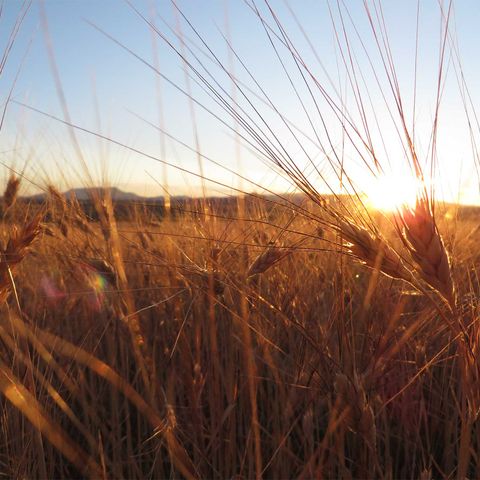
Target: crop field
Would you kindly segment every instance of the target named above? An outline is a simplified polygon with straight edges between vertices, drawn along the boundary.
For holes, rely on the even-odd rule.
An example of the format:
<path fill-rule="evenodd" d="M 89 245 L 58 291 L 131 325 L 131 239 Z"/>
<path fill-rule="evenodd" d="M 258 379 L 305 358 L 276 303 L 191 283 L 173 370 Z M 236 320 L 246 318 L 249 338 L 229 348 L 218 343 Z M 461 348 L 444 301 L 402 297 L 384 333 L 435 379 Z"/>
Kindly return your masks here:
<path fill-rule="evenodd" d="M 264 476 L 269 478 L 356 477 L 406 478 L 452 472 L 462 455 L 467 455 L 467 467 L 475 473 L 477 441 L 472 417 L 478 398 L 478 373 L 475 362 L 478 307 L 476 298 L 479 230 L 473 212 L 440 222 L 447 248 L 455 253 L 453 278 L 457 304 L 451 307 L 440 292 L 416 286 L 414 277 L 407 282 L 381 274 L 384 263 L 373 269 L 361 243 L 356 244 L 348 227 L 333 236 L 309 219 L 290 221 L 288 208 L 266 217 L 264 201 L 245 221 L 218 219 L 213 212 L 194 218 L 188 213 L 171 220 L 141 217 L 117 223 L 108 214 L 108 202 L 97 203 L 103 220 L 91 223 L 75 202 L 65 200 L 53 189 L 37 213 L 20 201 L 7 209 L 2 223 L 6 258 L 2 273 L 2 289 L 11 298 L 1 310 L 3 417 L 2 471 L 14 478 L 71 478 L 85 467 L 91 476 L 126 478 L 165 478 L 179 475 L 223 478 Z M 465 417 L 472 423 L 467 453 L 461 450 Z M 345 237 L 351 243 L 349 257 L 341 252 Z M 395 229 L 384 219 L 387 235 L 393 235 Z M 49 212 L 50 222 L 38 223 Z M 275 229 L 275 221 L 290 228 Z"/>
<path fill-rule="evenodd" d="M 23 2 L 8 36 L 0 72 L 37 6 L 60 109 L 20 97 L 22 62 L 3 104 L 5 121 L 18 110 L 67 133 L 54 138 L 73 159 L 75 175 L 47 160 L 56 147 L 47 128 L 38 143 L 43 168 L 33 169 L 36 143 L 28 144 L 28 158 L 21 160 L 23 127 L 15 132 L 15 148 L 2 153 L 3 182 L 0 209 L 0 478 L 184 479 L 480 479 L 480 213 L 478 187 L 480 129 L 475 112 L 475 92 L 469 91 L 453 27 L 453 2 L 435 2 L 438 58 L 429 89 L 431 103 L 422 104 L 420 31 L 429 28 L 427 2 L 409 2 L 413 52 L 410 90 L 405 87 L 403 69 L 396 67 L 388 34 L 395 36 L 395 25 L 387 28 L 382 6 L 389 12 L 388 2 L 366 1 L 361 7 L 342 2 L 322 2 L 331 18 L 339 81 L 326 74 L 318 57 L 303 53 L 302 47 L 315 50 L 291 6 L 302 14 L 305 2 L 233 1 L 232 12 L 241 4 L 254 19 L 290 93 L 290 98 L 261 70 L 251 73 L 238 52 L 226 26 L 222 44 L 229 53 L 224 63 L 196 25 L 204 16 L 192 2 L 171 2 L 174 16 L 160 28 L 146 13 L 141 2 L 125 2 L 126 11 L 181 65 L 169 78 L 165 70 L 114 36 L 92 24 L 99 34 L 181 96 L 183 107 L 157 97 L 158 104 L 173 111 L 152 125 L 161 148 L 152 154 L 148 140 L 116 137 L 115 129 L 78 122 L 71 114 L 63 86 L 70 81 L 56 70 L 55 43 L 50 41 L 48 8 L 63 8 L 48 0 L 45 7 Z M 115 186 L 106 161 L 108 151 L 132 155 L 136 176 L 146 160 L 155 162 L 158 196 L 126 193 Z M 460 121 L 469 151 L 470 167 L 442 157 Z M 451 83 L 458 94 L 460 116 L 443 128 L 441 104 Z M 468 169 L 469 202 L 443 194 Z M 230 143 L 214 158 L 215 131 L 202 114 L 215 118 Z M 294 25 L 304 36 L 297 48 L 287 29 Z M 294 114 L 279 101 L 295 102 Z M 191 21 L 185 12 L 193 7 L 196 16 Z M 169 133 L 169 121 L 177 126 L 177 134 Z M 296 123 L 299 110 L 305 123 Z"/>

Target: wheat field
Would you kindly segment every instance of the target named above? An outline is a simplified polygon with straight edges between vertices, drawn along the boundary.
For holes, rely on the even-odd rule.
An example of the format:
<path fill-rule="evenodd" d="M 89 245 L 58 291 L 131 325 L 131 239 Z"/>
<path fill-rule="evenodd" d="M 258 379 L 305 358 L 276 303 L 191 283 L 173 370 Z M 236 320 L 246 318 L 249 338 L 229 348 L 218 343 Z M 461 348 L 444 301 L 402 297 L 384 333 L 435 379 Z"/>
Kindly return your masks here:
<path fill-rule="evenodd" d="M 3 418 L 2 471 L 10 478 L 71 478 L 80 475 L 109 478 L 166 478 L 179 476 L 209 478 L 345 478 L 435 478 L 454 475 L 461 467 L 471 477 L 477 476 L 476 417 L 478 409 L 477 324 L 478 313 L 477 280 L 471 266 L 477 264 L 479 233 L 476 222 L 461 212 L 454 226 L 451 220 L 440 223 L 445 234 L 444 248 L 456 252 L 450 279 L 432 278 L 423 263 L 414 272 L 400 265 L 399 258 L 365 230 L 345 223 L 333 232 L 312 228 L 312 221 L 298 219 L 289 226 L 302 240 L 285 246 L 274 223 L 284 224 L 289 212 L 271 213 L 265 226 L 265 205 L 261 204 L 243 221 L 188 214 L 160 221 L 132 211 L 134 219 L 117 222 L 108 214 L 108 200 L 97 203 L 104 220 L 90 221 L 75 201 L 64 201 L 53 188 L 46 203 L 34 209 L 20 200 L 5 210 L 2 230 L 5 247 L 2 268 L 2 295 L 9 296 L 1 311 Z M 413 258 L 435 263 L 412 242 L 409 246 Z M 455 285 L 456 303 L 451 303 L 450 281 Z"/>
<path fill-rule="evenodd" d="M 0 474 L 6 478 L 251 479 L 370 478 L 393 479 L 480 478 L 480 378 L 479 353 L 480 285 L 480 208 L 441 200 L 427 177 L 437 168 L 436 141 L 447 46 L 458 72 L 462 72 L 448 26 L 451 2 L 441 6 L 441 44 L 431 137 L 424 152 L 409 122 L 390 57 L 388 38 L 378 40 L 385 79 L 380 92 L 392 95 L 388 104 L 404 155 L 404 166 L 415 180 L 415 199 L 388 211 L 373 207 L 358 189 L 354 170 L 344 167 L 343 149 L 329 139 L 334 127 L 317 136 L 322 165 L 304 147 L 302 133 L 279 113 L 268 95 L 260 99 L 225 67 L 223 72 L 234 93 L 228 93 L 218 77 L 207 77 L 197 69 L 187 33 L 175 34 L 179 45 L 169 44 L 164 34 L 131 4 L 132 11 L 183 61 L 184 71 L 211 93 L 223 110 L 223 126 L 231 129 L 237 143 L 257 151 L 258 159 L 291 185 L 281 193 L 255 182 L 236 170 L 229 198 L 204 194 L 185 197 L 166 196 L 159 202 L 117 200 L 108 185 L 95 189 L 84 164 L 86 200 L 45 181 L 38 197 L 20 194 L 33 179 L 16 165 L 6 167 L 0 222 L 0 401 L 1 407 Z M 257 11 L 255 2 L 245 2 L 263 24 L 267 37 L 286 54 L 302 74 L 304 86 L 317 88 L 319 100 L 311 114 L 305 107 L 309 95 L 298 95 L 309 119 L 327 107 L 334 113 L 343 136 L 375 180 L 382 177 L 385 165 L 368 126 L 382 128 L 377 116 L 362 105 L 359 116 L 320 84 L 299 53 L 269 3 Z M 199 170 L 177 166 L 92 128 L 82 127 L 71 119 L 65 103 L 62 118 L 15 99 L 10 101 L 67 128 L 74 149 L 80 151 L 80 133 L 167 164 L 201 181 L 202 186 L 221 183 L 203 170 L 210 160 L 197 143 L 189 147 Z M 343 60 L 358 107 L 367 97 L 355 62 Z M 205 107 L 186 86 L 182 93 L 191 109 L 193 128 L 199 124 L 194 111 Z M 465 83 L 458 80 L 467 121 L 476 119 Z M 267 103 L 288 137 L 281 137 L 260 106 Z M 338 192 L 323 175 L 325 164 L 341 181 Z M 352 51 L 353 37 L 339 44 L 342 55 Z M 384 34 L 384 24 L 373 17 L 373 33 Z M 215 56 L 192 25 L 204 53 Z M 12 31 L 12 43 L 23 20 L 21 13 Z M 474 155 L 477 131 L 470 127 Z M 346 26 L 341 21 L 333 25 L 337 34 Z M 324 181 L 323 190 L 313 179 Z"/>

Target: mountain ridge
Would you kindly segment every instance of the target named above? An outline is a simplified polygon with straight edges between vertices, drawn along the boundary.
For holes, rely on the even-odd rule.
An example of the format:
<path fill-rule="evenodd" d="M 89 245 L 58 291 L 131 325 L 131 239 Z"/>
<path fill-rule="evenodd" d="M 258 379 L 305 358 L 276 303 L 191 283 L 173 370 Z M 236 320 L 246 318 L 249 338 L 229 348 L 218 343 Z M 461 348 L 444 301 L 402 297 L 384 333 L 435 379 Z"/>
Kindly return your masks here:
<path fill-rule="evenodd" d="M 136 193 L 124 191 L 116 187 L 80 187 L 69 189 L 61 194 L 68 200 L 75 198 L 79 201 L 91 201 L 95 194 L 109 192 L 113 201 L 146 201 L 144 200 L 153 201 L 164 201 L 164 196 L 147 197 L 136 194 Z M 23 199 L 34 201 L 41 201 L 45 200 L 49 193 L 39 193 L 34 195 L 22 196 Z"/>

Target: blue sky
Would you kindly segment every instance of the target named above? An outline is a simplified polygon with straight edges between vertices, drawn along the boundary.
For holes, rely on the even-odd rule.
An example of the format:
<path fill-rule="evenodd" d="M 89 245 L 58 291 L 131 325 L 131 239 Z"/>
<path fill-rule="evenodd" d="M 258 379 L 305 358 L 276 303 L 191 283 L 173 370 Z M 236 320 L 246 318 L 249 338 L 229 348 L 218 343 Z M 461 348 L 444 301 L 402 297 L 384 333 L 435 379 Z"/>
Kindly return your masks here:
<path fill-rule="evenodd" d="M 170 135 L 196 149 L 195 128 L 201 153 L 267 188 L 288 189 L 288 182 L 281 181 L 270 165 L 266 165 L 243 143 L 238 154 L 234 133 L 196 105 L 194 123 L 187 97 L 153 73 L 151 69 L 97 30 L 92 23 L 132 50 L 148 63 L 155 64 L 151 30 L 128 3 L 120 0 L 47 0 L 33 2 L 0 80 L 2 91 L 7 93 L 21 65 L 12 98 L 59 117 L 64 118 L 49 55 L 53 54 L 71 119 L 76 124 L 108 136 L 140 151 L 196 173 L 200 170 L 197 154 L 166 138 L 138 117 L 156 125 L 161 122 Z M 262 94 L 259 83 L 277 109 L 310 138 L 315 135 L 259 20 L 243 0 L 184 0 L 176 3 L 216 54 L 249 89 L 248 95 L 291 157 L 302 167 L 308 168 L 307 156 L 313 159 L 332 184 L 336 182 L 320 149 L 304 137 L 298 144 L 275 113 L 254 96 Z M 25 170 L 25 176 L 40 185 L 52 180 L 65 188 L 84 184 L 89 179 L 67 130 L 61 123 L 11 104 L 2 133 L 3 163 Z M 321 66 L 283 0 L 273 0 L 269 3 L 312 73 L 331 95 L 339 88 L 355 122 L 361 122 L 355 112 L 354 97 L 336 40 L 326 0 L 296 0 L 289 3 L 321 60 Z M 382 92 L 393 104 L 362 1 L 351 1 L 343 10 L 349 45 L 355 54 L 355 71 L 363 76 L 362 94 L 373 126 L 384 136 L 371 132 L 381 160 L 393 173 L 406 168 L 401 147 L 382 98 Z M 93 183 L 106 182 L 147 195 L 161 194 L 165 180 L 172 193 L 200 193 L 199 179 L 169 167 L 166 172 L 159 162 L 78 131 L 76 137 Z M 478 181 L 463 108 L 452 62 L 447 72 L 438 135 L 438 188 L 448 200 L 461 194 L 464 201 L 478 201 Z M 440 39 L 440 14 L 437 0 L 420 1 L 419 41 L 415 127 L 420 155 L 428 158 L 429 134 L 434 111 Z M 412 112 L 417 1 L 381 1 L 395 67 L 408 117 Z M 475 0 L 455 1 L 451 32 L 459 43 L 463 72 L 470 88 L 474 105 L 478 105 L 478 58 L 480 6 Z M 149 19 L 154 18 L 158 29 L 181 50 L 181 44 L 175 36 L 180 22 L 183 40 L 193 48 L 214 78 L 228 93 L 232 92 L 232 81 L 197 49 L 206 49 L 168 1 L 138 0 L 132 5 Z M 335 150 L 345 155 L 346 165 L 363 190 L 371 180 L 354 149 L 345 145 L 340 126 L 323 99 L 318 102 Z M 188 89 L 181 59 L 160 37 L 156 37 L 157 61 L 162 73 L 181 89 Z M 322 125 L 294 63 L 277 42 L 281 57 L 311 116 L 316 129 Z M 228 186 L 258 189 L 203 159 L 204 175 Z M 190 79 L 192 95 L 235 129 L 235 123 Z M 12 25 L 21 3 L 7 1 L 4 16 L 0 19 L 2 48 L 8 27 Z M 230 53 L 221 32 L 230 37 L 236 53 L 254 75 L 255 82 Z M 265 2 L 256 1 L 264 19 L 275 26 Z M 330 2 L 337 31 L 342 36 L 336 2 Z M 253 111 L 237 89 L 235 94 L 240 104 Z M 374 67 L 372 71 L 359 38 L 363 41 Z M 209 192 L 229 190 L 210 183 Z M 52 46 L 49 50 L 43 12 Z M 344 39 L 340 38 L 344 54 L 348 53 Z M 377 87 L 374 72 L 378 74 L 381 87 Z M 372 11 L 379 2 L 368 2 Z M 186 56 L 195 64 L 190 52 Z"/>

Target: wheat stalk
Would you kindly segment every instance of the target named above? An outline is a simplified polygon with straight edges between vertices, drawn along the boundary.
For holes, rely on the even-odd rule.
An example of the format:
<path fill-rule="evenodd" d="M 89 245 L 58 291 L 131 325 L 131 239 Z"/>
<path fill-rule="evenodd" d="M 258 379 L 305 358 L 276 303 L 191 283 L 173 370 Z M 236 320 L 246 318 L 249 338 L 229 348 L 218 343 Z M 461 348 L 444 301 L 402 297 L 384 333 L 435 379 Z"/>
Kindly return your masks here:
<path fill-rule="evenodd" d="M 344 412 L 343 422 L 345 426 L 361 435 L 373 450 L 376 446 L 376 434 L 375 417 L 372 406 L 368 398 L 364 377 L 354 373 L 351 379 L 345 373 L 337 373 L 335 377 L 334 386 L 334 391 L 339 401 L 339 406 Z"/>

